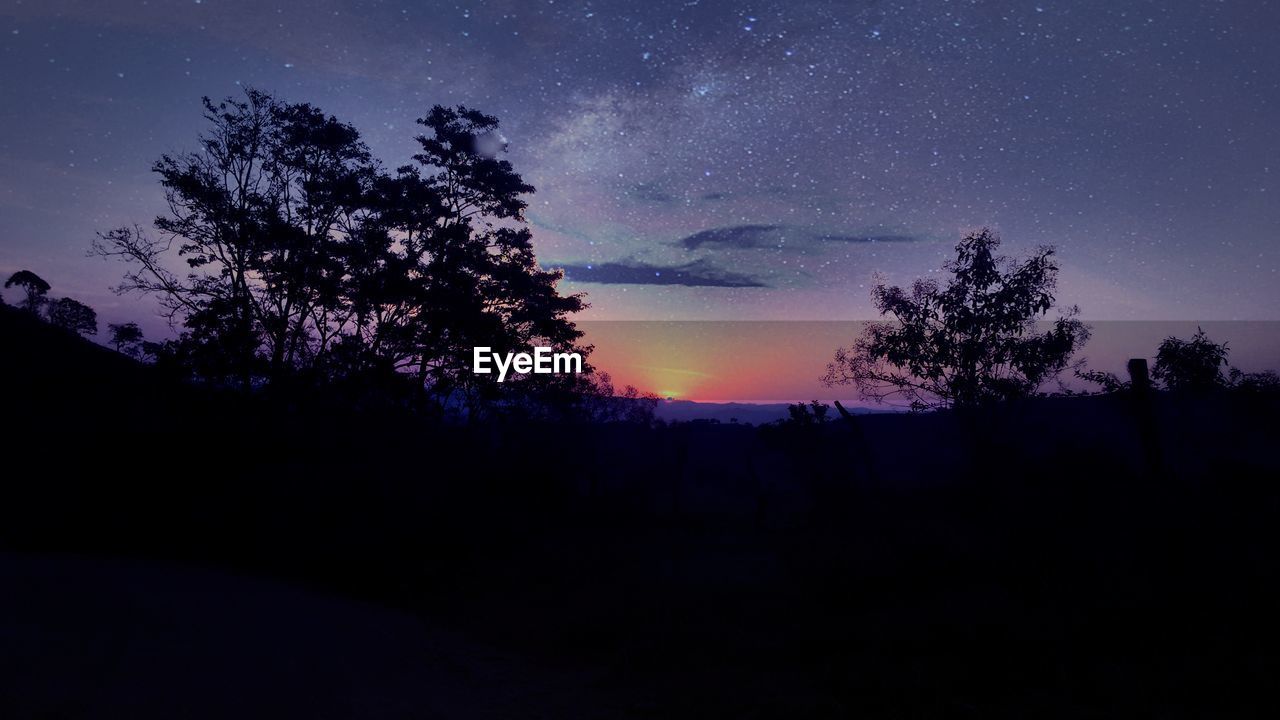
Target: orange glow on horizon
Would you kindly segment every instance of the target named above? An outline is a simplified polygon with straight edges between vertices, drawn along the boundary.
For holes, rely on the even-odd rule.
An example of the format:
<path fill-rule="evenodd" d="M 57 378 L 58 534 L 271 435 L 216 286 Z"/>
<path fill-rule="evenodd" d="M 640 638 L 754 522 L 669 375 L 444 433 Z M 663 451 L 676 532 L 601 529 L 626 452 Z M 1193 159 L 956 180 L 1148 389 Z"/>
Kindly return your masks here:
<path fill-rule="evenodd" d="M 823 389 L 818 380 L 833 349 L 853 336 L 841 337 L 845 324 L 768 322 L 708 322 L 588 321 L 579 324 L 595 348 L 591 363 L 611 375 L 617 388 L 633 385 L 639 390 L 663 397 L 702 402 L 781 402 L 815 398 Z M 836 393 L 833 397 L 846 397 L 847 393 Z"/>
<path fill-rule="evenodd" d="M 577 324 L 595 350 L 589 359 L 594 366 L 610 374 L 617 389 L 630 385 L 659 396 L 699 402 L 787 403 L 814 400 L 860 404 L 856 387 L 825 387 L 819 382 L 838 347 L 849 345 L 866 323 L 856 321 L 583 321 Z M 1093 324 L 1093 338 L 1077 357 L 1088 357 L 1091 366 L 1121 373 L 1129 357 L 1148 357 L 1164 336 L 1188 336 L 1198 328 L 1195 322 L 1101 322 Z M 1215 332 L 1233 340 L 1233 353 L 1247 368 L 1260 370 L 1274 367 L 1280 355 L 1280 340 L 1266 323 L 1223 323 Z"/>

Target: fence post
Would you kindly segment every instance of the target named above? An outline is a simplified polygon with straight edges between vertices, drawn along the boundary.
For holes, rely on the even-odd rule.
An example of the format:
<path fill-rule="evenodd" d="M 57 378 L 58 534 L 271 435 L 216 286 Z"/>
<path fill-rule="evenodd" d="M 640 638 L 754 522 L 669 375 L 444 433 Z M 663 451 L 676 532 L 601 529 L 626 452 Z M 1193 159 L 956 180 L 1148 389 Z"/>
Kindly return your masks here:
<path fill-rule="evenodd" d="M 1147 360 L 1144 358 L 1135 358 L 1128 361 L 1127 367 L 1131 380 L 1131 386 L 1135 394 L 1144 397 L 1152 390 L 1151 383 Z"/>
<path fill-rule="evenodd" d="M 1129 359 L 1127 366 L 1131 382 L 1131 393 L 1143 451 L 1149 473 L 1153 478 L 1163 474 L 1162 454 L 1159 437 L 1154 395 L 1147 360 L 1143 358 Z"/>
<path fill-rule="evenodd" d="M 863 466 L 865 480 L 872 485 L 879 484 L 871 454 L 870 446 L 863 432 L 861 424 L 855 415 L 850 412 L 836 399 L 834 405 L 851 430 L 855 452 Z"/>

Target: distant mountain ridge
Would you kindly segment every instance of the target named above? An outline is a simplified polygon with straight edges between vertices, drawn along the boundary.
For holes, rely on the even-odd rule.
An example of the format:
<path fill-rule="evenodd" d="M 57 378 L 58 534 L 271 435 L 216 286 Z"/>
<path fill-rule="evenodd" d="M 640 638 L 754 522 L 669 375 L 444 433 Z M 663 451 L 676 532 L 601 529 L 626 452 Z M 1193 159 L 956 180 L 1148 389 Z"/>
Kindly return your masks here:
<path fill-rule="evenodd" d="M 763 404 L 732 402 L 726 403 L 715 403 L 668 399 L 660 402 L 655 411 L 657 417 L 668 422 L 684 422 L 697 420 L 746 423 L 757 425 L 785 419 L 789 416 L 788 408 L 791 403 L 767 403 Z M 851 407 L 846 404 L 846 408 L 853 414 L 870 414 L 884 411 L 858 407 Z M 833 408 L 832 415 L 837 415 Z"/>

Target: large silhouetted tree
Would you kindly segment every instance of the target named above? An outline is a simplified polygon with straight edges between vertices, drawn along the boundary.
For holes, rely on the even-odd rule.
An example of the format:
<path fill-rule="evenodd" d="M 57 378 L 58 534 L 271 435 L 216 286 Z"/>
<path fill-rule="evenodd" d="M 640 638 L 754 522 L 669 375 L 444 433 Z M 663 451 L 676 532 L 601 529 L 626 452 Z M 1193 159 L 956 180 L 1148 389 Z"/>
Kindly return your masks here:
<path fill-rule="evenodd" d="M 389 174 L 374 160 L 355 129 L 307 104 L 288 104 L 251 89 L 241 98 L 205 104 L 207 128 L 194 152 L 164 156 L 155 164 L 170 210 L 156 221 L 157 237 L 134 225 L 103 234 L 95 245 L 98 253 L 132 263 L 120 290 L 154 293 L 185 331 L 178 353 L 197 375 L 249 384 L 305 374 L 325 379 L 401 370 L 435 393 L 495 391 L 478 386 L 466 368 L 472 345 L 486 345 L 501 350 L 537 343 L 562 348 L 572 348 L 581 335 L 568 316 L 585 306 L 580 295 L 561 296 L 555 287 L 561 274 L 540 269 L 534 256 L 522 196 L 533 191 L 501 156 L 505 149 L 494 118 L 466 108 L 434 108 L 418 122 L 425 127 L 414 162 Z M 185 275 L 169 270 L 171 250 L 188 265 Z"/>
<path fill-rule="evenodd" d="M 406 171 L 400 180 L 411 185 L 419 183 L 438 198 L 438 206 L 425 206 L 437 216 L 416 219 L 408 229 L 419 228 L 421 242 L 410 250 L 423 280 L 415 299 L 420 322 L 413 336 L 420 372 L 426 382 L 471 384 L 477 376 L 459 372 L 470 359 L 470 348 L 481 344 L 503 351 L 526 347 L 535 342 L 567 350 L 582 336 L 567 316 L 585 307 L 581 295 L 561 296 L 556 289 L 561 271 L 543 271 L 536 262 L 524 216 L 526 204 L 522 196 L 534 191 L 501 155 L 505 150 L 496 119 L 465 107 L 451 109 L 438 106 L 418 122 L 430 132 L 417 137 L 422 151 L 413 156 L 423 172 Z"/>
<path fill-rule="evenodd" d="M 21 288 L 25 294 L 21 306 L 30 312 L 37 313 L 45 301 L 45 297 L 51 286 L 44 280 L 34 273 L 28 270 L 21 270 L 12 274 L 3 287 L 7 289 L 15 286 Z"/>
<path fill-rule="evenodd" d="M 258 90 L 247 90 L 243 98 L 217 103 L 204 99 L 207 128 L 194 152 L 162 156 L 153 166 L 164 189 L 169 211 L 154 221 L 160 237 L 152 238 L 137 227 L 119 229 L 103 235 L 97 247 L 101 254 L 121 257 L 135 265 L 120 288 L 156 294 L 169 313 L 187 327 L 193 358 L 203 373 L 249 383 L 255 375 L 276 379 L 323 353 L 343 318 L 333 296 L 343 274 L 338 247 L 348 239 L 376 168 L 357 131 L 307 104 L 285 104 Z M 169 271 L 167 253 L 174 247 L 189 269 L 185 277 Z"/>
<path fill-rule="evenodd" d="M 879 282 L 872 293 L 877 309 L 892 321 L 870 323 L 851 347 L 839 349 L 823 380 L 828 385 L 855 384 L 865 398 L 881 401 L 900 397 L 914 409 L 966 407 L 1030 395 L 1065 368 L 1072 355 L 1088 336 L 1088 328 L 1073 317 L 1074 307 L 1043 329 L 1037 324 L 1053 309 L 1057 269 L 1052 249 L 1044 248 L 1019 263 L 995 254 L 1000 240 L 987 229 L 968 235 L 956 247 L 956 258 L 944 267 L 953 276 L 945 286 L 931 280 L 919 280 L 908 290 Z"/>

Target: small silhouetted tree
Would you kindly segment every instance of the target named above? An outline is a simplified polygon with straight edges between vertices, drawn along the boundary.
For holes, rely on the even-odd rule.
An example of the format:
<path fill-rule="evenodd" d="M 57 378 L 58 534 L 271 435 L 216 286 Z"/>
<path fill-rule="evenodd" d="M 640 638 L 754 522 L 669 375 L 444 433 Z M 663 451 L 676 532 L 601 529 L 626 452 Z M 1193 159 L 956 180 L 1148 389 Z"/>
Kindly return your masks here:
<path fill-rule="evenodd" d="M 782 422 L 791 426 L 804 427 L 818 426 L 826 423 L 829 419 L 830 406 L 813 399 L 809 404 L 802 403 L 788 404 L 788 418 Z"/>
<path fill-rule="evenodd" d="M 110 342 L 116 351 L 134 357 L 139 356 L 143 340 L 143 333 L 138 325 L 133 322 L 119 324 L 109 324 Z"/>
<path fill-rule="evenodd" d="M 1227 365 L 1229 349 L 1226 343 L 1219 344 L 1212 341 L 1200 327 L 1197 331 L 1189 341 L 1171 336 L 1164 339 L 1159 345 L 1152 372 L 1153 377 L 1170 390 L 1203 390 L 1228 386 Z"/>
<path fill-rule="evenodd" d="M 11 275 L 4 285 L 5 289 L 17 286 L 26 293 L 21 306 L 30 312 L 37 313 L 43 305 L 47 293 L 51 287 L 47 282 L 34 273 L 28 270 L 21 270 Z"/>
<path fill-rule="evenodd" d="M 83 335 L 93 335 L 98 333 L 96 312 L 88 306 L 73 299 L 64 297 L 49 302 L 47 312 L 48 321 L 53 325 Z"/>
<path fill-rule="evenodd" d="M 654 425 L 656 419 L 656 409 L 661 399 L 651 393 L 643 393 L 630 384 L 620 391 L 616 389 L 609 374 L 605 372 L 596 372 L 589 375 L 582 376 L 579 389 L 575 396 L 579 406 L 570 411 L 567 416 L 599 423 L 610 423 L 614 422 L 646 426 Z"/>
<path fill-rule="evenodd" d="M 1229 373 L 1228 382 L 1233 390 L 1246 393 L 1275 393 L 1280 392 L 1280 375 L 1273 371 L 1267 371 L 1247 373 L 1233 367 Z"/>
<path fill-rule="evenodd" d="M 1039 387 L 1065 369 L 1075 351 L 1088 337 L 1088 327 L 1074 317 L 1078 309 L 1071 307 L 1045 330 L 1037 325 L 1054 308 L 1057 267 L 1052 248 L 1042 248 L 1020 263 L 996 254 L 1000 240 L 986 228 L 964 238 L 956 247 L 956 258 L 944 267 L 953 276 L 945 286 L 922 278 L 909 289 L 878 283 L 872 293 L 878 311 L 893 321 L 871 322 L 850 348 L 839 348 L 822 381 L 829 386 L 854 384 L 865 398 L 881 402 L 901 397 L 915 410 L 950 407 L 969 407 L 1036 394 Z"/>
<path fill-rule="evenodd" d="M 1280 391 L 1280 377 L 1274 371 L 1246 372 L 1228 365 L 1230 351 L 1227 342 L 1217 343 L 1209 338 L 1201 327 L 1190 339 L 1186 340 L 1173 336 L 1167 337 L 1159 344 L 1151 374 L 1157 386 L 1172 391 L 1224 389 L 1244 393 L 1272 393 Z M 1106 393 L 1129 390 L 1131 381 L 1122 380 L 1112 373 L 1092 370 L 1076 372 L 1078 378 L 1097 384 Z"/>

